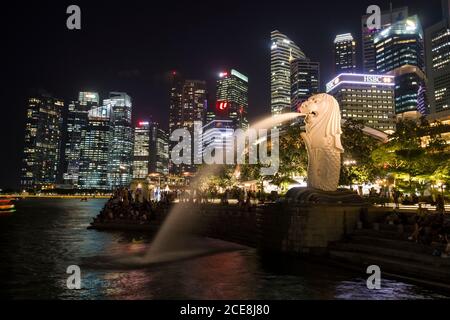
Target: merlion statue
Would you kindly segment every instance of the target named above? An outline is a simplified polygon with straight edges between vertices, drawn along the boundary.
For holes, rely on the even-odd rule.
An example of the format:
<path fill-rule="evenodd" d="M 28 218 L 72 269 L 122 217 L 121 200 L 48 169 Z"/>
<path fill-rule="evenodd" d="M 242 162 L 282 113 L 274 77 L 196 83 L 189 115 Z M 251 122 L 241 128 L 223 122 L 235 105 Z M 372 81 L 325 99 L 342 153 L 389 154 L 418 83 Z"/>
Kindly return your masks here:
<path fill-rule="evenodd" d="M 300 106 L 300 112 L 305 114 L 306 132 L 301 135 L 306 145 L 308 156 L 308 187 L 324 191 L 336 191 L 338 187 L 340 174 L 341 162 L 341 155 L 344 151 L 341 141 L 341 118 L 339 105 L 335 98 L 327 94 L 319 94 L 311 97 Z"/>

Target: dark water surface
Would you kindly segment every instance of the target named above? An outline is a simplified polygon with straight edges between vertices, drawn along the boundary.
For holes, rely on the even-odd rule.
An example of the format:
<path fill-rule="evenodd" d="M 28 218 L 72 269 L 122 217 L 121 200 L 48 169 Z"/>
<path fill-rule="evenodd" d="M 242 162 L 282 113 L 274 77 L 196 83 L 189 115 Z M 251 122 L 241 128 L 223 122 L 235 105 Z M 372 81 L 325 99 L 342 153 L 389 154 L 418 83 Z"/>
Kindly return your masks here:
<path fill-rule="evenodd" d="M 89 223 L 102 207 L 106 200 L 92 200 L 86 203 L 75 200 L 24 200 L 17 203 L 17 212 L 8 217 L 0 217 L 0 297 L 18 299 L 423 299 L 446 298 L 442 295 L 410 284 L 383 279 L 381 291 L 368 290 L 363 276 L 322 264 L 289 259 L 261 259 L 254 249 L 224 253 L 135 270 L 96 270 L 87 266 L 82 266 L 82 290 L 67 290 L 67 267 L 71 265 L 81 265 L 83 258 L 122 253 L 134 253 L 150 248 L 151 237 L 141 233 L 101 232 L 86 229 Z"/>

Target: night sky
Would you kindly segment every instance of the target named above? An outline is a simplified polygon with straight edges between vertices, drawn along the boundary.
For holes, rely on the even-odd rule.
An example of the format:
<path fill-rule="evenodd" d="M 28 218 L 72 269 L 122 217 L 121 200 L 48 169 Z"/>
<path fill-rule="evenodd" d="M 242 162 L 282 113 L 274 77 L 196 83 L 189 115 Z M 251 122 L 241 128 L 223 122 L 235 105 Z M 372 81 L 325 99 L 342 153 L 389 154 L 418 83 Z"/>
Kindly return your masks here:
<path fill-rule="evenodd" d="M 1 32 L 2 70 L 2 102 L 0 118 L 1 160 L 0 188 L 18 188 L 27 96 L 35 89 L 43 89 L 68 101 L 76 99 L 78 91 L 98 91 L 103 97 L 110 91 L 124 91 L 133 97 L 134 121 L 152 118 L 166 127 L 168 120 L 168 78 L 171 71 L 176 70 L 186 78 L 208 81 L 213 99 L 216 77 L 221 70 L 234 68 L 249 76 L 249 116 L 251 121 L 270 113 L 270 31 L 277 29 L 286 34 L 300 46 L 310 59 L 321 62 L 322 86 L 332 77 L 332 50 L 335 34 L 351 32 L 358 41 L 359 55 L 361 42 L 360 20 L 369 4 L 377 4 L 384 10 L 389 8 L 389 0 L 327 1 L 242 0 L 238 1 L 139 1 L 129 0 L 120 2 L 104 1 L 41 1 L 25 2 L 17 1 L 13 4 L 2 4 Z M 441 18 L 440 0 L 393 1 L 394 7 L 408 5 L 412 14 L 418 13 L 425 28 Z M 80 5 L 82 12 L 82 31 L 69 31 L 66 27 L 66 8 L 72 4 Z"/>

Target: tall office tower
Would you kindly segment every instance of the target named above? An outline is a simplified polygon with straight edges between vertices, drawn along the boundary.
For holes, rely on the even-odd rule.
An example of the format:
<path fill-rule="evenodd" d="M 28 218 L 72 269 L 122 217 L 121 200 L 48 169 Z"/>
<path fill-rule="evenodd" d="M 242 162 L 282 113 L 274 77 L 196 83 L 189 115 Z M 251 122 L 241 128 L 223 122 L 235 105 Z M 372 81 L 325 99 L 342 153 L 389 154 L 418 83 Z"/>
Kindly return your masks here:
<path fill-rule="evenodd" d="M 229 71 L 220 73 L 217 83 L 216 106 L 216 115 L 215 119 L 224 120 L 232 120 L 234 129 L 242 128 L 247 129 L 248 127 L 248 121 L 247 117 L 248 111 L 248 77 L 237 71 L 237 70 L 232 69 Z"/>
<path fill-rule="evenodd" d="M 376 73 L 376 60 L 375 56 L 376 54 L 374 44 L 374 36 L 379 32 L 387 28 L 394 23 L 403 20 L 408 17 L 408 7 L 403 7 L 396 9 L 392 9 L 388 11 L 383 11 L 381 14 L 381 29 L 369 29 L 367 26 L 367 22 L 370 15 L 364 15 L 361 22 L 362 28 L 362 41 L 363 63 L 363 69 L 365 74 L 370 73 Z"/>
<path fill-rule="evenodd" d="M 126 93 L 116 92 L 111 92 L 108 99 L 104 100 L 103 105 L 111 107 L 111 117 L 112 127 L 111 142 L 109 160 L 108 179 L 112 189 L 115 189 L 121 187 L 127 187 L 131 184 L 132 174 L 133 150 L 133 130 L 131 121 L 132 107 L 131 99 Z"/>
<path fill-rule="evenodd" d="M 223 160 L 226 164 L 226 153 L 235 151 L 235 147 L 232 139 L 235 132 L 234 121 L 227 119 L 229 120 L 214 120 L 206 124 L 203 128 L 203 144 L 201 150 L 198 152 L 204 153 L 206 148 L 213 150 L 219 149 L 223 150 Z"/>
<path fill-rule="evenodd" d="M 81 131 L 80 165 L 78 182 L 80 189 L 87 190 L 111 190 L 111 186 L 108 180 L 108 168 L 111 142 L 111 138 L 113 133 L 112 128 L 112 114 L 111 105 L 94 107 L 88 112 L 88 123 L 86 129 Z"/>
<path fill-rule="evenodd" d="M 334 41 L 334 46 L 335 68 L 335 74 L 346 73 L 352 73 L 356 72 L 356 42 L 353 37 L 349 32 L 345 34 L 337 35 Z"/>
<path fill-rule="evenodd" d="M 205 123 L 209 123 L 215 120 L 216 120 L 217 106 L 216 104 L 208 104 L 206 112 L 206 116 Z"/>
<path fill-rule="evenodd" d="M 183 83 L 181 76 L 177 72 L 173 71 L 171 78 L 171 84 L 169 100 L 169 133 L 171 133 L 175 130 L 182 127 L 183 110 L 182 105 Z"/>
<path fill-rule="evenodd" d="M 305 55 L 297 45 L 285 35 L 276 30 L 271 33 L 271 110 L 273 117 L 291 111 L 291 69 L 290 64 L 293 60 L 300 59 L 306 59 Z"/>
<path fill-rule="evenodd" d="M 146 179 L 150 172 L 149 168 L 150 156 L 150 123 L 146 121 L 140 121 L 134 130 L 134 147 L 133 170 L 133 179 Z"/>
<path fill-rule="evenodd" d="M 183 92 L 183 82 L 181 77 L 177 72 L 173 72 L 171 76 L 171 86 L 169 96 L 169 136 L 177 129 L 182 128 L 183 116 L 182 98 Z M 172 174 L 178 174 L 181 170 L 178 165 L 174 164 L 169 157 L 169 172 Z M 169 141 L 169 156 L 170 152 L 174 147 L 178 143 L 173 141 Z"/>
<path fill-rule="evenodd" d="M 177 129 L 184 128 L 189 130 L 192 136 L 194 132 L 194 121 L 204 122 L 206 117 L 206 112 L 208 107 L 206 81 L 190 80 L 183 81 L 174 75 L 170 96 L 169 130 L 169 136 Z M 196 171 L 196 167 L 194 164 L 194 159 L 193 152 L 191 152 L 191 164 L 186 164 L 176 165 L 171 161 L 169 165 L 170 173 L 177 174 L 181 174 L 187 172 L 192 173 Z M 170 151 L 178 143 L 170 141 Z"/>
<path fill-rule="evenodd" d="M 21 185 L 24 190 L 37 190 L 55 185 L 57 177 L 60 157 L 60 152 L 61 144 L 64 101 L 60 99 L 53 98 L 47 94 L 43 94 L 28 98 L 24 153 L 21 172 Z"/>
<path fill-rule="evenodd" d="M 66 124 L 65 144 L 63 164 L 63 180 L 65 185 L 69 185 L 78 189 L 80 164 L 81 144 L 82 131 L 87 129 L 88 121 L 88 114 L 91 109 L 98 106 L 100 101 L 98 93 L 92 92 L 80 92 L 78 100 L 70 103 L 68 109 Z"/>
<path fill-rule="evenodd" d="M 166 132 L 160 128 L 158 123 L 154 122 L 139 122 L 135 129 L 134 148 L 133 175 L 133 179 L 145 179 L 151 174 L 158 173 L 166 176 L 169 172 L 169 164 L 168 137 Z"/>
<path fill-rule="evenodd" d="M 441 114 L 444 112 L 450 113 L 450 0 L 443 0 L 443 19 L 439 22 L 426 30 L 426 46 L 427 68 L 428 81 L 427 85 L 428 97 L 431 107 L 431 113 L 437 114 Z"/>
<path fill-rule="evenodd" d="M 298 105 L 305 101 L 310 97 L 315 94 L 319 93 L 320 89 L 320 62 L 313 62 L 308 59 L 306 60 L 301 59 L 297 59 L 291 62 L 291 108 L 294 113 L 297 109 Z"/>
<path fill-rule="evenodd" d="M 377 73 L 382 74 L 387 73 L 396 77 L 395 96 L 396 114 L 403 117 L 416 117 L 420 116 L 418 104 L 418 95 L 420 87 L 424 85 L 426 81 L 426 77 L 424 73 L 424 52 L 423 33 L 418 16 L 413 16 L 393 24 L 386 29 L 378 33 L 374 38 L 374 43 L 376 51 L 376 67 Z"/>
<path fill-rule="evenodd" d="M 206 83 L 205 81 L 191 80 L 186 80 L 183 85 L 182 106 L 183 110 L 182 127 L 188 129 L 192 137 L 194 136 L 194 122 L 204 122 L 207 108 L 207 94 Z M 178 173 L 192 173 L 196 172 L 197 168 L 194 162 L 195 157 L 194 152 L 194 139 L 192 139 L 191 154 L 191 164 L 183 164 L 178 167 Z"/>
<path fill-rule="evenodd" d="M 374 128 L 387 133 L 392 133 L 396 130 L 395 120 L 394 88 L 395 84 L 393 76 L 368 74 L 341 74 L 327 84 L 327 93 L 333 95 L 339 103 L 341 111 L 342 118 L 347 119 L 363 120 L 367 126 Z"/>
<path fill-rule="evenodd" d="M 159 124 L 154 121 L 151 125 L 150 136 L 150 172 L 165 175 L 169 174 L 169 140 L 167 132 L 161 128 Z"/>

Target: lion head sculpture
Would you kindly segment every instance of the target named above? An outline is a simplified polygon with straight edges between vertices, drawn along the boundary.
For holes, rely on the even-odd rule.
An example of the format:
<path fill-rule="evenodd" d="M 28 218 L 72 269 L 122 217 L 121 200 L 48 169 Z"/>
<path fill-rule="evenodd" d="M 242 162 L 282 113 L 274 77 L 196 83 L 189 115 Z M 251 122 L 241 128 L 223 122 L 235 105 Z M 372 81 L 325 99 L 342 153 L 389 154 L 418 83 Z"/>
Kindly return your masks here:
<path fill-rule="evenodd" d="M 339 105 L 335 98 L 327 94 L 319 94 L 313 96 L 301 105 L 299 111 L 305 114 L 306 132 L 301 135 L 304 140 L 308 151 L 308 186 L 312 188 L 327 191 L 333 191 L 337 190 L 339 179 L 341 163 L 341 155 L 344 151 L 341 141 L 341 118 Z"/>
<path fill-rule="evenodd" d="M 341 142 L 341 138 L 340 137 L 342 133 L 341 126 L 341 117 L 339 105 L 335 98 L 333 96 L 326 94 L 318 94 L 311 97 L 300 106 L 300 112 L 306 114 L 305 122 L 306 124 L 306 132 L 310 139 L 314 147 L 324 147 L 324 144 L 332 138 L 334 148 L 342 153 L 344 152 Z"/>

